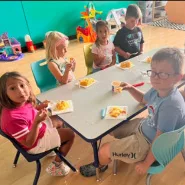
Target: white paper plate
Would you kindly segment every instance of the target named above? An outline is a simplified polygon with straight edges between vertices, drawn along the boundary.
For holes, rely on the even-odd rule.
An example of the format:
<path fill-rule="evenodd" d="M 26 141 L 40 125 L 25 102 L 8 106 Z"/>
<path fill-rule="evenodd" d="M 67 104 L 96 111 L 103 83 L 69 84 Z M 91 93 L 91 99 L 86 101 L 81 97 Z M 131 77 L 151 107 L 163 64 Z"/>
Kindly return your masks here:
<path fill-rule="evenodd" d="M 74 110 L 72 100 L 59 100 L 62 101 L 67 101 L 69 103 L 70 107 L 64 110 L 55 110 L 55 109 L 57 102 L 58 102 L 60 101 L 53 102 L 55 101 L 51 101 L 48 105 L 48 110 L 49 108 L 51 110 L 51 114 L 54 115 L 56 115 L 64 113 L 73 112 Z"/>
<path fill-rule="evenodd" d="M 127 119 L 128 111 L 128 107 L 126 106 L 109 106 L 106 108 L 105 119 L 122 119 L 123 120 Z M 111 116 L 110 116 L 109 112 L 113 107 L 117 107 L 122 109 L 126 111 L 126 114 L 121 114 L 117 117 L 116 118 Z"/>
<path fill-rule="evenodd" d="M 87 88 L 91 86 L 97 82 L 97 80 L 94 80 L 94 82 L 87 86 L 80 85 L 80 82 L 75 83 L 75 85 L 76 85 L 80 87 Z M 83 79 L 82 78 L 82 80 L 83 80 Z"/>
<path fill-rule="evenodd" d="M 127 70 L 130 69 L 136 65 L 132 64 L 133 65 L 129 68 L 122 68 L 121 66 L 121 62 L 120 64 L 116 64 L 116 68 L 117 67 L 123 70 Z"/>

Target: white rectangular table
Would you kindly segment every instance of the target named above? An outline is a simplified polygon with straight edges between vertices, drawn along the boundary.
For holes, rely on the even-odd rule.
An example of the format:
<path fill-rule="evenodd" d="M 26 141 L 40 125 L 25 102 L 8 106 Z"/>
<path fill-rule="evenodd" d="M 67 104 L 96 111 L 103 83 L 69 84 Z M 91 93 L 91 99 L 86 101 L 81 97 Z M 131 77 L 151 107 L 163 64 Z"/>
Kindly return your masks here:
<path fill-rule="evenodd" d="M 144 110 L 146 109 L 146 107 L 142 107 L 126 90 L 121 93 L 113 93 L 112 91 L 111 82 L 115 80 L 128 82 L 132 84 L 137 83 L 142 81 L 147 82 L 142 86 L 138 88 L 146 93 L 151 87 L 150 83 L 146 83 L 149 81 L 149 78 L 143 78 L 140 71 L 145 71 L 150 69 L 150 64 L 138 61 L 154 54 L 159 48 L 151 51 L 137 57 L 130 59 L 135 66 L 128 70 L 123 70 L 115 66 L 106 69 L 88 76 L 93 78 L 97 80 L 95 84 L 86 89 L 80 88 L 75 84 L 77 81 L 72 82 L 40 94 L 36 97 L 39 101 L 50 100 L 72 100 L 74 108 L 74 111 L 71 113 L 61 114 L 57 116 L 62 120 L 74 131 L 86 141 L 91 143 L 93 147 L 95 161 L 95 165 L 98 169 L 99 164 L 98 155 L 97 141 L 127 121 L 134 117 Z M 105 108 L 110 105 L 128 106 L 128 119 L 124 121 L 122 120 L 113 120 L 101 119 L 101 109 Z M 98 170 L 97 171 L 97 179 L 99 179 Z M 183 85 L 182 81 L 179 85 Z"/>

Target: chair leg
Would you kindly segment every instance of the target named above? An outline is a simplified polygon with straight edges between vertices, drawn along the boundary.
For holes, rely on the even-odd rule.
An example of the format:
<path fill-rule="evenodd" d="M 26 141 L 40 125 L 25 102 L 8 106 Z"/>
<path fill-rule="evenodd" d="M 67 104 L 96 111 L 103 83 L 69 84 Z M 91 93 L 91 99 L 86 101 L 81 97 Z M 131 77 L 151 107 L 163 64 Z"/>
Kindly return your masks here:
<path fill-rule="evenodd" d="M 182 156 L 185 162 L 185 150 L 184 148 L 181 152 Z"/>
<path fill-rule="evenodd" d="M 114 160 L 113 163 L 113 174 L 116 175 L 117 175 L 117 164 L 118 160 Z"/>
<path fill-rule="evenodd" d="M 151 185 L 151 180 L 152 174 L 147 174 L 146 181 L 146 185 Z"/>
<path fill-rule="evenodd" d="M 18 159 L 19 159 L 20 153 L 18 150 L 14 159 L 13 166 L 14 169 L 17 165 Z"/>
<path fill-rule="evenodd" d="M 41 169 L 41 165 L 40 160 L 37 160 L 36 163 L 37 167 L 35 176 L 34 180 L 33 185 L 37 185 L 38 180 L 40 176 Z"/>
<path fill-rule="evenodd" d="M 66 158 L 62 156 L 60 152 L 56 149 L 54 150 L 55 152 L 61 160 L 62 161 L 70 167 L 70 168 L 73 172 L 77 172 L 77 170 L 69 161 L 65 159 Z"/>

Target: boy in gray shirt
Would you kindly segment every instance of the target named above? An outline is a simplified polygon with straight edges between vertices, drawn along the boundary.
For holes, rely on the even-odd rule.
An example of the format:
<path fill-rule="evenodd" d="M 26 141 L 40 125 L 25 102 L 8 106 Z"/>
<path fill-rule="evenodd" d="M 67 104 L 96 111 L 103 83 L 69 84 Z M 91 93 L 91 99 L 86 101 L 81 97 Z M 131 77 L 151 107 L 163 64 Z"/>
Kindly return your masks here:
<path fill-rule="evenodd" d="M 136 88 L 131 85 L 127 83 L 122 82 L 121 86 L 126 90 L 139 102 L 147 105 L 148 111 L 148 117 L 140 119 L 138 118 L 132 120 L 113 131 L 114 136 L 117 140 L 103 144 L 99 151 L 99 159 L 100 165 L 99 169 L 103 172 L 107 169 L 107 164 L 111 162 L 114 159 L 118 159 L 123 161 L 127 163 L 134 163 L 138 162 L 135 167 L 136 171 L 140 174 L 146 173 L 148 169 L 155 160 L 155 159 L 151 150 L 151 146 L 155 139 L 163 133 L 172 131 L 180 128 L 185 125 L 185 104 L 182 96 L 179 91 L 175 86 L 177 82 L 181 80 L 183 76 L 184 63 L 184 57 L 180 50 L 176 48 L 164 48 L 155 53 L 152 59 L 151 66 L 151 70 L 148 70 L 147 73 L 150 78 L 152 88 L 145 94 Z M 87 176 L 91 176 L 96 175 L 95 166 L 91 163 L 80 167 L 80 171 L 82 175 Z"/>

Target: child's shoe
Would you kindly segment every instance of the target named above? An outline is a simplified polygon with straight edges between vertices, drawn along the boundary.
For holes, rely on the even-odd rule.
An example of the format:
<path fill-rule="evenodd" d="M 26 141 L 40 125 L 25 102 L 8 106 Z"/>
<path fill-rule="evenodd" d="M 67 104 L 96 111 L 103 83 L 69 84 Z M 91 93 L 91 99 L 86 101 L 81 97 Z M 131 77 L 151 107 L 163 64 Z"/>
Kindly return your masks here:
<path fill-rule="evenodd" d="M 70 172 L 70 168 L 65 164 L 62 162 L 58 162 L 54 161 L 47 167 L 46 172 L 48 173 L 52 176 L 65 176 Z"/>
<path fill-rule="evenodd" d="M 83 176 L 87 177 L 96 176 L 96 169 L 94 165 L 94 163 L 91 163 L 80 167 L 80 172 Z M 99 167 L 99 172 L 103 172 L 107 170 L 108 169 L 108 165 L 104 165 L 104 166 Z"/>

